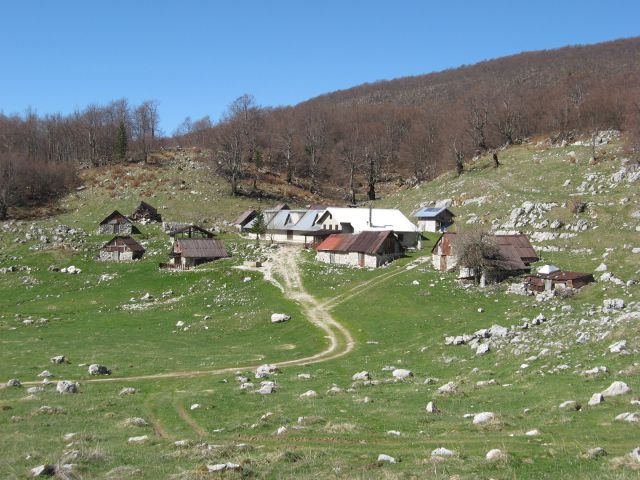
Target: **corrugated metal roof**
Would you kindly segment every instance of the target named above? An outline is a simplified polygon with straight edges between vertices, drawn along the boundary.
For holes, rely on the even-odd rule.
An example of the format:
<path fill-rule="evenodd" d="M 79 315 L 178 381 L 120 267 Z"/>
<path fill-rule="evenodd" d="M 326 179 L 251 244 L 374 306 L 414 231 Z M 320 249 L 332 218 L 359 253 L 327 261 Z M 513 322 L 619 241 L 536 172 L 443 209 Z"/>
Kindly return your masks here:
<path fill-rule="evenodd" d="M 427 207 L 419 210 L 414 214 L 415 217 L 422 218 L 434 218 L 447 210 L 454 218 L 456 216 L 448 208 L 444 207 Z"/>
<path fill-rule="evenodd" d="M 372 209 L 364 208 L 337 208 L 331 207 L 326 209 L 322 216 L 329 214 L 336 223 L 350 223 L 355 232 L 368 231 L 375 231 L 392 230 L 398 232 L 417 232 L 418 228 L 399 210 L 395 209 L 382 209 L 376 208 Z M 371 214 L 371 222 L 368 221 Z"/>
<path fill-rule="evenodd" d="M 522 234 L 516 234 L 512 235 L 496 235 L 493 237 L 499 246 L 509 246 L 515 249 L 518 257 L 527 263 L 537 261 L 538 257 L 527 236 Z"/>
<path fill-rule="evenodd" d="M 316 247 L 316 250 L 321 251 L 346 252 L 357 252 L 361 253 L 374 254 L 378 251 L 385 241 L 394 232 L 388 231 L 368 231 L 355 234 L 335 234 L 331 235 Z"/>
<path fill-rule="evenodd" d="M 200 239 L 178 239 L 174 244 L 174 252 L 179 253 L 186 258 L 224 258 L 229 257 L 224 245 L 223 241 L 209 238 Z"/>

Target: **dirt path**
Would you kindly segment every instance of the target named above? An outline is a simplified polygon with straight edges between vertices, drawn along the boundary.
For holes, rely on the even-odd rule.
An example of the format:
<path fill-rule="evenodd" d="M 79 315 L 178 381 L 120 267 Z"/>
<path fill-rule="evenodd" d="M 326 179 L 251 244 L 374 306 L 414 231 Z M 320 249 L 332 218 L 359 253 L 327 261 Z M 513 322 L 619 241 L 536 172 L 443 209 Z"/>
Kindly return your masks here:
<path fill-rule="evenodd" d="M 300 250 L 298 246 L 284 246 L 274 251 L 268 262 L 269 275 L 281 279 L 279 283 L 285 295 L 299 304 L 307 320 L 322 330 L 329 342 L 328 346 L 319 353 L 303 358 L 285 361 L 277 362 L 277 366 L 295 366 L 305 365 L 327 361 L 346 355 L 354 348 L 355 343 L 350 332 L 333 318 L 329 311 L 330 306 L 317 300 L 305 290 L 302 284 L 297 257 Z M 239 371 L 255 369 L 260 365 L 246 365 L 215 369 L 178 371 L 153 374 L 122 377 L 105 377 L 86 379 L 83 383 L 131 382 L 135 381 L 193 377 L 231 373 Z M 40 382 L 23 382 L 24 385 L 36 385 Z"/>

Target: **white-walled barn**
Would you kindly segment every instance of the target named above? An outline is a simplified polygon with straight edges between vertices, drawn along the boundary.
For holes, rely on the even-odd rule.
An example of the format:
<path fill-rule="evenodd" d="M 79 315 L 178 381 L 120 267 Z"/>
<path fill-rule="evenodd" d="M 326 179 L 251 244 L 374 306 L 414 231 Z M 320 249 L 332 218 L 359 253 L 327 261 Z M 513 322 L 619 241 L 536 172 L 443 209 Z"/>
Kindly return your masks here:
<path fill-rule="evenodd" d="M 419 231 L 424 232 L 444 232 L 447 228 L 453 224 L 455 215 L 446 206 L 441 208 L 423 208 L 417 211 L 414 215 L 418 219 L 418 223 L 417 223 Z"/>
<path fill-rule="evenodd" d="M 403 255 L 403 248 L 396 235 L 391 231 L 369 231 L 356 234 L 332 234 L 316 247 L 316 259 L 324 263 L 345 265 L 374 268 L 385 264 Z"/>

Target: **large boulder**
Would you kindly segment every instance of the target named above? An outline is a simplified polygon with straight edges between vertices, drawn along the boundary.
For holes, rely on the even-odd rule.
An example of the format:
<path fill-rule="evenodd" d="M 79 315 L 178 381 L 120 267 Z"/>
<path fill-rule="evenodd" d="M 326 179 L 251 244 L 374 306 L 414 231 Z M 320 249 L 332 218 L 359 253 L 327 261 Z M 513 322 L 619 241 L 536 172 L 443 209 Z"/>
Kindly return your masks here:
<path fill-rule="evenodd" d="M 21 382 L 17 379 L 10 379 L 7 383 L 6 385 L 9 387 L 21 387 Z"/>
<path fill-rule="evenodd" d="M 259 366 L 256 370 L 255 377 L 258 378 L 263 378 L 267 377 L 272 374 L 274 374 L 280 372 L 280 370 L 276 365 L 270 364 L 266 364 Z"/>
<path fill-rule="evenodd" d="M 289 315 L 281 313 L 273 313 L 271 316 L 271 323 L 282 323 L 290 320 L 291 318 Z"/>
<path fill-rule="evenodd" d="M 362 371 L 353 375 L 352 378 L 353 381 L 364 381 L 371 380 L 371 375 L 366 371 Z"/>
<path fill-rule="evenodd" d="M 457 392 L 458 387 L 456 383 L 454 382 L 449 382 L 437 389 L 437 392 L 441 394 L 452 394 Z"/>
<path fill-rule="evenodd" d="M 89 374 L 94 376 L 99 375 L 109 375 L 111 374 L 111 370 L 106 367 L 106 366 L 98 364 L 91 364 L 88 368 L 88 372 Z"/>
<path fill-rule="evenodd" d="M 404 380 L 405 379 L 413 376 L 413 374 L 410 370 L 404 369 L 395 369 L 392 373 L 393 377 L 400 380 Z"/>
<path fill-rule="evenodd" d="M 620 381 L 614 381 L 609 387 L 601 392 L 602 396 L 607 397 L 612 397 L 627 394 L 633 390 L 624 382 Z"/>
<path fill-rule="evenodd" d="M 63 380 L 56 383 L 56 392 L 63 394 L 71 394 L 78 393 L 78 384 L 67 380 Z"/>
<path fill-rule="evenodd" d="M 431 452 L 431 456 L 438 457 L 448 457 L 455 456 L 456 452 L 453 451 L 443 447 L 440 447 L 435 449 Z"/>
<path fill-rule="evenodd" d="M 496 420 L 497 419 L 496 415 L 492 412 L 480 412 L 482 413 L 475 414 L 473 418 L 473 424 L 478 425 L 488 423 Z"/>
<path fill-rule="evenodd" d="M 51 363 L 58 364 L 62 364 L 66 362 L 66 357 L 63 355 L 57 355 L 50 358 Z"/>

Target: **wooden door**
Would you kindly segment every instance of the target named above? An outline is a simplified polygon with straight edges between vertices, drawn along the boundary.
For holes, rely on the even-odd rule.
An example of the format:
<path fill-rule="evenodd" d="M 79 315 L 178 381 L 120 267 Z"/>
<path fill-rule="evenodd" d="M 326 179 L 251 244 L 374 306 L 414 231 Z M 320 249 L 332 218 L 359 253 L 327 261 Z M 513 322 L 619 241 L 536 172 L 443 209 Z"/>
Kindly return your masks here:
<path fill-rule="evenodd" d="M 358 263 L 360 267 L 364 267 L 365 265 L 365 254 L 361 252 L 358 255 Z"/>

